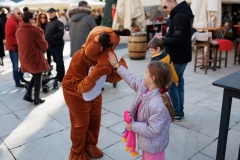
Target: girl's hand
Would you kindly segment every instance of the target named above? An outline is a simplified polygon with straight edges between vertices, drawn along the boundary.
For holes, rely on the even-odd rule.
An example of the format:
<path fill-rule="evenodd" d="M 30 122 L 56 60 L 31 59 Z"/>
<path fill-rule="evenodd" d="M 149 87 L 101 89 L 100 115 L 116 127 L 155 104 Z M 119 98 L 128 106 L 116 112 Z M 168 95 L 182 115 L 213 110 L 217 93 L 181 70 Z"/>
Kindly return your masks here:
<path fill-rule="evenodd" d="M 132 131 L 132 122 L 130 123 L 126 123 L 126 128 L 128 131 Z"/>
<path fill-rule="evenodd" d="M 109 55 L 108 59 L 111 65 L 113 66 L 118 62 L 116 57 L 115 54 L 114 54 L 111 52 L 109 52 L 108 55 Z"/>

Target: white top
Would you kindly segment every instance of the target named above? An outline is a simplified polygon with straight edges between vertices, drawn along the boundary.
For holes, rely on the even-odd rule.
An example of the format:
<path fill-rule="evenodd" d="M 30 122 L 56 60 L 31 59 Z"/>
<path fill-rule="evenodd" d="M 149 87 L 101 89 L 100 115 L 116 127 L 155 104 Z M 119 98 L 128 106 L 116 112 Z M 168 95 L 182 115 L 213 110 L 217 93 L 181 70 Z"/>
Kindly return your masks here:
<path fill-rule="evenodd" d="M 87 101 L 91 101 L 97 97 L 101 92 L 101 90 L 104 84 L 105 81 L 106 83 L 106 80 L 107 76 L 105 75 L 103 76 L 97 81 L 96 80 L 96 84 L 93 88 L 93 89 L 88 92 L 84 93 L 82 93 L 83 97 L 84 100 Z"/>

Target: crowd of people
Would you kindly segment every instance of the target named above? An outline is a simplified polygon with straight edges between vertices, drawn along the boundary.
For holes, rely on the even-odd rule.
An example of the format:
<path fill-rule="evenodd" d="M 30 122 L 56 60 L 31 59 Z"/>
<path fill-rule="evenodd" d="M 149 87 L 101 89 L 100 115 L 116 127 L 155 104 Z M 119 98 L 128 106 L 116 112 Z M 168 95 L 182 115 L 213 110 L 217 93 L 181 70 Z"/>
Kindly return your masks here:
<path fill-rule="evenodd" d="M 185 1 L 178 4 L 176 0 L 162 0 L 161 3 L 164 11 L 170 15 L 170 25 L 166 37 L 159 36 L 158 33 L 148 44 L 149 51 L 152 55 L 151 61 L 147 67 L 143 80 L 140 80 L 133 75 L 123 66 L 119 63 L 114 55 L 110 51 L 108 59 L 113 68 L 124 81 L 136 92 L 136 96 L 130 112 L 134 121 L 126 125 L 126 130 L 137 132 L 139 148 L 143 151 L 142 160 L 164 160 L 164 151 L 167 147 L 169 140 L 169 129 L 171 121 L 180 121 L 184 116 L 184 71 L 187 65 L 191 60 L 192 51 L 191 48 L 191 24 L 193 17 L 192 11 Z M 23 99 L 36 105 L 46 102 L 40 96 L 41 79 L 43 71 L 47 71 L 50 76 L 52 65 L 51 66 L 52 56 L 56 66 L 57 75 L 54 77 L 55 81 L 54 84 L 56 85 L 63 80 L 65 73 L 65 68 L 63 58 L 64 41 L 63 38 L 66 27 L 69 21 L 70 46 L 71 50 L 70 57 L 76 60 L 76 53 L 79 49 L 84 48 L 84 44 L 90 32 L 98 25 L 96 17 L 92 16 L 92 11 L 86 1 L 80 1 L 78 7 L 69 10 L 58 18 L 56 9 L 50 8 L 45 12 L 40 12 L 36 15 L 26 8 L 22 11 L 20 8 L 16 8 L 9 15 L 5 25 L 1 25 L 1 30 L 5 30 L 5 35 L 1 33 L 0 42 L 0 58 L 4 56 L 3 42 L 9 52 L 13 70 L 13 77 L 16 87 L 25 87 L 24 83 L 27 84 L 27 91 Z M 77 154 L 81 154 L 87 148 L 75 147 L 73 145 L 71 151 Z M 25 80 L 23 74 L 26 72 L 31 73 L 32 77 L 30 81 Z M 104 156 L 102 152 L 98 149 L 99 155 L 94 157 L 92 154 L 88 154 L 87 159 Z M 80 128 L 86 126 L 72 126 L 72 131 Z M 34 86 L 34 100 L 32 97 L 32 90 Z M 92 73 L 89 68 L 88 76 L 90 77 Z M 106 38 L 111 36 L 105 35 L 100 38 Z M 71 86 L 79 85 L 71 82 Z M 74 159 L 74 156 L 70 155 L 70 159 Z M 110 45 L 106 48 L 111 48 L 114 46 Z M 106 43 L 112 43 L 107 39 Z M 78 125 L 82 122 L 74 122 Z M 21 67 L 18 66 L 20 61 Z M 46 53 L 46 59 L 44 54 L 42 53 Z"/>
<path fill-rule="evenodd" d="M 23 99 L 27 101 L 32 102 L 36 105 L 45 102 L 40 97 L 40 90 L 41 84 L 42 72 L 47 71 L 49 76 L 52 75 L 51 72 L 53 65 L 51 65 L 52 57 L 54 62 L 56 63 L 56 68 L 57 74 L 54 78 L 54 85 L 57 86 L 59 82 L 61 82 L 65 74 L 65 69 L 63 59 L 63 54 L 64 42 L 63 38 L 67 21 L 65 21 L 57 17 L 57 11 L 53 8 L 48 9 L 47 12 L 39 12 L 37 15 L 30 11 L 28 7 L 24 7 L 23 9 L 19 8 L 15 8 L 12 12 L 6 13 L 6 9 L 3 8 L 1 11 L 1 23 L 0 27 L 1 31 L 0 37 L 1 41 L 0 46 L 0 64 L 4 66 L 3 59 L 5 55 L 5 49 L 9 51 L 9 55 L 12 63 L 13 73 L 13 77 L 16 87 L 23 88 L 27 88 L 27 92 L 23 98 Z M 29 81 L 24 78 L 24 72 L 30 73 L 32 75 L 32 79 Z M 34 85 L 34 99 L 32 99 L 32 89 Z M 46 53 L 46 60 L 43 53 L 47 52 Z M 35 56 L 38 52 L 40 56 Z"/>

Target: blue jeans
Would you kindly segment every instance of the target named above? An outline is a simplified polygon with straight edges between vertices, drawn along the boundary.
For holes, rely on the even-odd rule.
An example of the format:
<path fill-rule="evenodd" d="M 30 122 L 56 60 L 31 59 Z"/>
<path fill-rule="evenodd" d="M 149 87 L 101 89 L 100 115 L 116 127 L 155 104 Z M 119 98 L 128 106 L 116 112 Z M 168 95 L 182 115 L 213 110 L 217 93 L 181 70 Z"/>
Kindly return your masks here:
<path fill-rule="evenodd" d="M 51 53 L 53 57 L 53 59 L 56 64 L 56 68 L 57 74 L 55 78 L 60 82 L 62 82 L 62 80 L 65 74 L 65 70 L 63 58 L 63 53 L 64 45 L 61 45 L 57 46 L 51 46 L 50 49 Z"/>
<path fill-rule="evenodd" d="M 13 72 L 13 76 L 15 83 L 16 84 L 20 84 L 20 80 L 23 80 L 23 73 L 22 73 L 20 68 L 19 70 L 19 63 L 18 52 L 16 51 L 9 51 L 10 58 L 12 63 Z"/>
<path fill-rule="evenodd" d="M 179 79 L 178 86 L 176 87 L 174 83 L 171 84 L 169 88 L 169 94 L 172 104 L 174 108 L 175 115 L 181 115 L 183 113 L 184 105 L 184 80 L 183 76 L 185 69 L 187 65 L 187 63 L 183 63 L 185 64 L 174 64 L 175 68 L 177 74 Z"/>

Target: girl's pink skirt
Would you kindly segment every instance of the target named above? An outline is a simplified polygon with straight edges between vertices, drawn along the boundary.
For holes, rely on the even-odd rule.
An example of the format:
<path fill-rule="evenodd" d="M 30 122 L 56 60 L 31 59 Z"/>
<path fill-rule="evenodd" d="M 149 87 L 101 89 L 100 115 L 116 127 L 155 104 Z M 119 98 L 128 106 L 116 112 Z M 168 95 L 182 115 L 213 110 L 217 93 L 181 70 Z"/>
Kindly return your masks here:
<path fill-rule="evenodd" d="M 142 160 L 164 160 L 165 154 L 164 156 L 164 151 L 157 153 L 153 154 L 146 152 L 142 151 Z"/>

